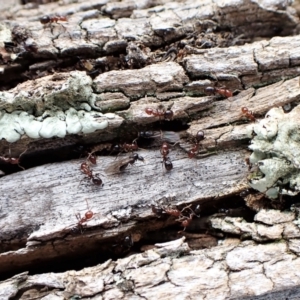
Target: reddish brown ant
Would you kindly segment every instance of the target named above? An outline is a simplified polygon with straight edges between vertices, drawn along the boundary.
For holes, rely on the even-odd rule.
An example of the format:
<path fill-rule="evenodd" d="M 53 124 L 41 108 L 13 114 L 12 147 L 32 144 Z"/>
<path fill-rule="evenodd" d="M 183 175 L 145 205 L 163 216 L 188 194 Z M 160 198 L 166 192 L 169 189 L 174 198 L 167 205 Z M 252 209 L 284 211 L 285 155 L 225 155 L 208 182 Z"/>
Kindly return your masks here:
<path fill-rule="evenodd" d="M 87 160 L 90 160 L 88 161 L 95 165 L 97 162 L 97 156 L 92 153 L 90 153 L 87 158 Z"/>
<path fill-rule="evenodd" d="M 139 148 L 136 142 L 136 140 L 135 140 L 130 144 L 126 143 L 115 145 L 112 150 L 112 152 L 130 152 L 137 151 Z"/>
<path fill-rule="evenodd" d="M 172 216 L 179 217 L 181 216 L 183 211 L 188 208 L 190 208 L 191 205 L 181 210 L 181 211 L 176 208 L 162 207 L 158 207 L 152 204 L 151 206 L 152 210 L 152 212 L 159 216 L 159 217 L 165 214 Z"/>
<path fill-rule="evenodd" d="M 182 211 L 177 210 L 179 209 L 165 208 L 164 211 L 165 213 L 172 216 L 179 217 L 181 215 Z"/>
<path fill-rule="evenodd" d="M 52 35 L 53 33 L 53 27 L 52 27 L 54 23 L 58 24 L 59 20 L 61 22 L 67 22 L 67 17 L 65 16 L 59 16 L 57 15 L 51 16 L 46 15 L 40 18 L 40 23 L 44 25 L 44 29 L 46 26 L 50 26 Z M 64 29 L 65 31 L 66 29 L 67 28 L 60 23 L 59 23 Z"/>
<path fill-rule="evenodd" d="M 80 150 L 82 151 L 79 151 L 84 153 L 84 155 L 88 154 L 87 159 L 86 157 L 86 162 L 88 162 L 94 165 L 97 163 L 97 157 L 95 153 L 104 150 L 109 150 L 111 148 L 111 144 L 109 143 L 101 143 L 103 144 L 96 145 L 90 148 L 89 151 L 91 152 Z M 82 146 L 81 148 L 83 148 Z"/>
<path fill-rule="evenodd" d="M 65 16 L 59 16 L 57 15 L 51 16 L 46 15 L 40 18 L 40 20 L 41 24 L 45 25 L 54 23 L 58 23 L 58 21 L 65 22 L 67 22 L 67 17 Z"/>
<path fill-rule="evenodd" d="M 97 162 L 97 156 L 95 154 L 96 152 L 104 150 L 109 150 L 111 148 L 111 144 L 109 143 L 103 143 L 92 147 L 90 150 L 90 151 L 86 160 L 87 161 L 91 162 L 92 164 L 96 164 Z"/>
<path fill-rule="evenodd" d="M 241 110 L 243 115 L 247 118 L 252 121 L 256 121 L 256 120 L 252 112 L 253 111 L 251 111 L 246 107 L 242 107 Z"/>
<path fill-rule="evenodd" d="M 0 159 L 5 162 L 11 164 L 19 164 L 19 158 L 13 158 L 0 156 Z"/>
<path fill-rule="evenodd" d="M 197 205 L 194 212 L 191 208 L 192 204 L 186 206 L 181 210 L 177 209 L 179 208 L 158 207 L 154 205 L 151 205 L 152 209 L 153 212 L 160 217 L 164 214 L 179 218 L 174 221 L 180 222 L 182 227 L 184 227 L 183 231 L 185 231 L 186 227 L 188 227 L 192 220 L 194 216 L 201 217 L 195 213 L 195 211 L 200 212 L 200 205 Z M 185 210 L 189 210 L 190 212 L 189 216 L 185 215 L 184 212 Z"/>
<path fill-rule="evenodd" d="M 180 225 L 184 227 L 183 231 L 185 231 L 186 227 L 188 227 L 192 220 L 194 216 L 200 217 L 191 209 L 191 204 L 185 207 L 181 210 L 181 213 L 178 219 L 175 220 L 182 223 Z M 189 209 L 191 213 L 190 214 L 189 216 L 183 215 L 183 211 L 187 209 Z M 200 205 L 197 205 L 195 209 L 198 213 L 200 210 Z"/>
<path fill-rule="evenodd" d="M 80 167 L 80 169 L 87 177 L 91 179 L 92 183 L 94 183 L 96 185 L 102 185 L 103 183 L 102 179 L 96 174 L 94 175 L 88 163 L 89 162 L 83 162 Z"/>
<path fill-rule="evenodd" d="M 183 231 L 185 231 L 186 227 L 188 227 L 192 220 L 194 216 L 200 217 L 199 212 L 200 214 L 200 204 L 196 205 L 195 210 L 191 209 L 192 204 L 185 206 L 181 211 L 177 208 L 163 207 L 159 207 L 152 204 L 151 206 L 152 210 L 152 212 L 156 214 L 159 217 L 163 216 L 163 214 L 166 214 L 178 218 L 174 221 L 180 222 L 182 227 L 184 227 Z M 189 210 L 191 214 L 187 215 L 184 212 L 185 210 Z"/>
<path fill-rule="evenodd" d="M 134 142 L 130 144 L 126 143 L 124 143 L 121 145 L 120 145 L 122 149 L 126 152 L 131 152 L 136 151 L 138 150 L 138 146 L 135 140 Z"/>
<path fill-rule="evenodd" d="M 206 94 L 210 95 L 214 94 L 212 95 L 218 94 L 226 98 L 232 97 L 233 95 L 233 94 L 230 90 L 223 88 L 225 87 L 220 88 L 209 86 L 210 87 L 206 87 L 204 90 Z"/>
<path fill-rule="evenodd" d="M 162 147 L 161 145 L 160 152 L 161 154 L 163 159 L 162 163 L 164 164 L 166 170 L 169 171 L 173 169 L 173 165 L 170 158 L 166 156 L 169 154 L 170 147 L 167 142 L 163 142 Z"/>
<path fill-rule="evenodd" d="M 83 217 L 81 217 L 80 213 L 75 214 L 76 217 L 78 221 L 77 225 L 76 223 L 76 228 L 80 229 L 82 233 L 83 225 L 83 224 L 87 222 L 93 218 L 94 214 L 90 209 L 88 203 L 87 199 L 85 199 L 87 204 L 88 211 L 85 213 Z"/>
<path fill-rule="evenodd" d="M 20 157 L 16 158 L 8 157 L 0 156 L 0 160 L 1 160 L 9 164 L 16 165 L 17 165 L 24 170 L 26 169 L 20 165 L 20 159 L 23 154 L 28 150 L 26 149 L 18 156 Z M 9 150 L 9 156 L 10 154 L 10 148 Z"/>
<path fill-rule="evenodd" d="M 181 215 L 176 221 L 181 222 L 181 226 L 185 228 L 180 232 L 184 231 L 185 231 L 185 230 L 189 225 L 191 222 L 193 218 L 193 216 L 194 216 L 196 215 L 192 212 L 189 217 Z"/>
<path fill-rule="evenodd" d="M 152 115 L 156 117 L 163 118 L 165 120 L 169 121 L 173 119 L 173 115 L 174 115 L 173 111 L 170 109 L 165 109 L 163 105 L 159 105 L 157 109 L 151 108 L 146 108 L 145 111 L 148 115 Z"/>
<path fill-rule="evenodd" d="M 170 147 L 167 142 L 163 142 L 162 147 L 161 145 L 160 151 L 163 157 L 168 155 L 169 153 Z"/>
<path fill-rule="evenodd" d="M 200 130 L 201 131 L 198 131 L 195 137 L 195 141 L 196 140 L 191 150 L 189 151 L 188 152 L 188 157 L 190 158 L 194 158 L 197 154 L 200 146 L 200 142 L 205 138 L 204 132 Z"/>

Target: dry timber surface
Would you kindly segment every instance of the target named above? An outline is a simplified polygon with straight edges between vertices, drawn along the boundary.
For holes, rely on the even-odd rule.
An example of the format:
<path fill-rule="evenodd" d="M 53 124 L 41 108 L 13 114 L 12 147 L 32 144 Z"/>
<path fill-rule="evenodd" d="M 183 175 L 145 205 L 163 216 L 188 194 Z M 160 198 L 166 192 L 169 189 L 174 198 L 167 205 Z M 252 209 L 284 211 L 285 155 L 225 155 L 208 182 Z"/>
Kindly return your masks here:
<path fill-rule="evenodd" d="M 300 275 L 299 271 L 300 235 L 298 216 L 298 133 L 300 126 L 297 116 L 300 94 L 300 49 L 299 18 L 291 1 L 210 0 L 176 1 L 153 1 L 63 0 L 58 2 L 44 0 L 0 8 L 0 279 L 0 299 L 300 299 Z M 291 139 L 283 139 L 285 157 L 272 149 L 272 143 L 282 132 Z M 266 161 L 275 157 L 278 167 L 269 171 Z M 249 146 L 257 151 L 255 159 L 250 154 Z M 262 179 L 256 173 L 258 168 L 266 175 Z M 132 156 L 131 147 L 139 156 Z M 258 188 L 249 191 L 249 184 Z"/>

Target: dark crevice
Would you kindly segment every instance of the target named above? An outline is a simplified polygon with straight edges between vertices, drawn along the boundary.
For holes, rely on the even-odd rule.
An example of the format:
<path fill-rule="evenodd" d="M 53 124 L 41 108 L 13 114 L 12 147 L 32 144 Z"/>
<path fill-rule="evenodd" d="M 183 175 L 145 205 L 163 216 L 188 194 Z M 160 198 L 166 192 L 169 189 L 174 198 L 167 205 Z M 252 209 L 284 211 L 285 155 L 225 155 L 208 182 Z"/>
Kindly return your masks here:
<path fill-rule="evenodd" d="M 7 175 L 20 171 L 24 168 L 26 170 L 33 167 L 44 165 L 50 163 L 61 162 L 86 157 L 92 147 L 101 143 L 93 143 L 84 140 L 84 137 L 68 135 L 63 141 L 59 138 L 54 138 L 46 140 L 35 141 L 27 146 L 27 150 L 23 153 L 19 159 L 19 164 L 11 164 L 6 162 L 2 159 L 0 159 L 0 169 Z M 119 154 L 112 150 L 114 145 L 126 143 L 131 143 L 138 138 L 137 143 L 140 148 L 144 149 L 156 147 L 160 147 L 162 143 L 160 137 L 162 132 L 167 131 L 166 138 L 167 140 L 169 137 L 171 143 L 178 142 L 179 136 L 176 132 L 182 132 L 189 128 L 185 121 L 177 120 L 171 121 L 158 121 L 147 127 L 147 128 L 125 123 L 116 131 L 117 138 L 106 142 L 111 145 L 111 149 L 104 148 L 104 149 L 96 154 L 105 155 L 114 155 Z M 9 157 L 16 158 L 20 155 L 15 155 L 13 147 L 7 144 L 3 149 L 2 157 L 9 158 Z M 159 134 L 154 138 L 145 138 L 139 137 L 139 133 L 143 131 L 149 132 L 153 131 Z M 105 143 L 105 139 L 100 142 Z M 9 154 L 11 150 L 11 157 Z"/>

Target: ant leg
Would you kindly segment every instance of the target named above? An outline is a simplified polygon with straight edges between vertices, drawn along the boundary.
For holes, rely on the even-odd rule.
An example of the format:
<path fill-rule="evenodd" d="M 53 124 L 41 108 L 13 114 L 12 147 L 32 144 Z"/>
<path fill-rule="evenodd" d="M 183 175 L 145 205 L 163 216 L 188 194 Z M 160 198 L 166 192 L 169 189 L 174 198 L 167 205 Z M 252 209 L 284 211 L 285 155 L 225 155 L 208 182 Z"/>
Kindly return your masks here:
<path fill-rule="evenodd" d="M 19 156 L 18 160 L 20 160 L 21 156 L 29 149 L 27 147 Z M 21 169 L 25 170 L 25 168 L 24 167 L 19 164 L 21 163 L 18 163 L 18 165 Z"/>
<path fill-rule="evenodd" d="M 18 167 L 19 167 L 24 170 L 23 171 L 26 169 L 18 163 Z"/>
<path fill-rule="evenodd" d="M 86 161 L 90 161 L 92 164 L 96 164 L 97 163 L 96 159 L 96 155 L 95 158 L 95 160 L 90 160 L 91 156 L 93 156 L 93 154 L 97 151 L 93 151 L 89 153 L 87 159 L 86 157 Z"/>
<path fill-rule="evenodd" d="M 170 146 L 173 147 L 178 144 L 180 144 L 180 141 L 175 142 L 173 145 Z"/>
<path fill-rule="evenodd" d="M 54 35 L 53 32 L 53 25 L 54 24 L 50 23 L 50 31 L 52 35 Z"/>
<path fill-rule="evenodd" d="M 74 213 L 75 216 L 79 223 L 81 221 L 81 217 L 80 213 Z"/>
<path fill-rule="evenodd" d="M 91 220 L 94 216 L 94 214 L 89 206 L 88 199 L 85 198 L 86 203 L 87 205 L 87 209 L 88 209 L 86 213 L 85 214 L 86 221 Z M 86 214 L 88 213 L 89 215 Z"/>
<path fill-rule="evenodd" d="M 88 177 L 83 177 L 80 181 L 77 187 L 77 190 L 83 180 L 87 178 Z"/>
<path fill-rule="evenodd" d="M 192 204 L 189 205 L 185 207 L 180 211 L 182 213 L 184 210 L 189 209 L 193 214 L 194 212 L 191 208 Z"/>

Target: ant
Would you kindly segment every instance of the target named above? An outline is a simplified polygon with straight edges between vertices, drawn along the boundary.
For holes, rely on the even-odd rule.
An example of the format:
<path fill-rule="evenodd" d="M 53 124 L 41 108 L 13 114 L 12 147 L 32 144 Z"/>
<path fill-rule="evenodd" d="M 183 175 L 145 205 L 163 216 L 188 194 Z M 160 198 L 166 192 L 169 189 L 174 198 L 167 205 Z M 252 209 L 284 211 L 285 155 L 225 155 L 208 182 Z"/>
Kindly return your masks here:
<path fill-rule="evenodd" d="M 18 158 L 7 157 L 1 156 L 0 155 L 0 160 L 1 160 L 5 162 L 13 165 L 17 165 L 24 170 L 26 169 L 20 165 L 20 159 L 23 154 L 28 150 L 26 148 L 19 156 Z M 10 148 L 9 150 L 9 156 L 10 154 Z"/>
<path fill-rule="evenodd" d="M 162 147 L 161 145 L 160 152 L 161 154 L 163 159 L 162 163 L 164 164 L 166 170 L 169 171 L 173 169 L 173 165 L 170 158 L 166 156 L 169 154 L 170 147 L 167 142 L 163 142 Z"/>
<path fill-rule="evenodd" d="M 256 120 L 252 112 L 253 111 L 251 111 L 246 107 L 242 107 L 241 110 L 243 115 L 247 118 L 252 121 L 256 121 Z"/>
<path fill-rule="evenodd" d="M 137 160 L 143 161 L 144 163 L 144 158 L 136 153 L 134 153 L 129 156 L 114 162 L 109 166 L 105 169 L 105 172 L 111 174 L 120 172 L 125 170 L 129 164 L 133 165 Z"/>
<path fill-rule="evenodd" d="M 164 120 L 169 121 L 173 119 L 174 114 L 172 110 L 170 109 L 165 109 L 163 105 L 159 105 L 157 109 L 150 108 L 146 108 L 145 111 L 148 115 L 153 115 L 153 116 L 161 118 L 161 116 Z"/>
<path fill-rule="evenodd" d="M 195 208 L 195 210 L 192 210 L 191 208 L 191 204 L 182 209 L 179 218 L 175 221 L 181 222 L 181 226 L 185 228 L 180 232 L 184 231 L 188 227 L 192 220 L 194 216 L 200 217 L 200 215 L 197 215 L 196 212 L 200 213 L 200 205 L 198 204 Z M 188 209 L 189 209 L 191 213 L 190 214 L 189 216 L 186 216 L 181 213 L 185 210 Z"/>
<path fill-rule="evenodd" d="M 67 17 L 65 16 L 59 16 L 57 15 L 51 16 L 46 15 L 40 18 L 40 23 L 44 25 L 44 29 L 47 25 L 50 25 L 52 35 L 53 33 L 53 29 L 52 25 L 55 23 L 59 24 L 58 23 L 58 21 L 63 22 L 67 22 Z M 59 23 L 64 29 L 65 31 L 66 29 L 67 28 L 60 23 Z"/>
<path fill-rule="evenodd" d="M 177 208 L 172 208 L 158 207 L 154 205 L 151 205 L 152 211 L 154 213 L 159 217 L 161 217 L 164 213 L 171 216 L 179 218 L 174 221 L 176 221 L 181 222 L 181 226 L 185 227 L 184 228 L 183 231 L 185 231 L 186 227 L 190 224 L 194 216 L 201 217 L 197 213 L 201 212 L 200 211 L 200 207 L 199 203 L 195 208 L 195 210 L 191 209 L 192 204 L 185 206 L 181 211 Z M 189 216 L 186 216 L 184 213 L 185 210 L 189 210 L 190 212 Z"/>
<path fill-rule="evenodd" d="M 91 179 L 92 183 L 96 184 L 94 185 L 99 185 L 99 186 L 103 184 L 103 182 L 101 178 L 96 173 L 95 176 L 90 168 L 89 164 L 87 162 L 83 162 L 80 167 L 80 169 L 87 177 Z"/>
<path fill-rule="evenodd" d="M 109 143 L 103 143 L 105 144 L 96 145 L 91 148 L 87 158 L 86 161 L 90 161 L 91 163 L 95 165 L 97 162 L 97 156 L 95 154 L 96 152 L 104 150 L 109 150 L 111 148 L 111 144 Z"/>
<path fill-rule="evenodd" d="M 192 205 L 190 205 L 187 207 L 186 207 L 180 211 L 180 210 L 176 208 L 162 207 L 158 207 L 152 204 L 151 206 L 152 210 L 152 212 L 159 216 L 160 217 L 164 214 L 165 214 L 176 217 L 180 217 L 185 209 L 190 207 Z"/>
<path fill-rule="evenodd" d="M 95 165 L 97 162 L 97 156 L 93 154 L 93 152 L 89 154 L 87 158 L 87 160 L 88 160 L 93 164 Z"/>
<path fill-rule="evenodd" d="M 173 209 L 175 208 L 165 208 L 164 211 L 165 213 L 172 216 L 179 217 L 181 216 L 182 212 L 184 209 L 181 211 L 180 212 L 177 208 Z"/>
<path fill-rule="evenodd" d="M 90 210 L 87 199 L 85 199 L 87 204 L 88 211 L 85 213 L 83 217 L 81 217 L 80 213 L 75 214 L 76 218 L 77 218 L 78 222 L 76 226 L 76 228 L 81 230 L 82 233 L 83 223 L 85 223 L 92 219 L 94 215 L 94 213 Z"/>
<path fill-rule="evenodd" d="M 59 15 L 51 16 L 46 15 L 40 18 L 40 20 L 41 24 L 45 25 L 54 23 L 58 23 L 58 21 L 67 22 L 67 17 L 65 16 L 57 16 Z"/>
<path fill-rule="evenodd" d="M 188 151 L 188 156 L 190 159 L 195 157 L 197 155 L 200 145 L 200 143 L 203 139 L 204 141 L 205 136 L 203 131 L 201 130 L 197 132 L 195 137 L 196 141 L 194 144 L 194 145 L 190 151 Z"/>
<path fill-rule="evenodd" d="M 214 94 L 212 95 L 218 94 L 226 98 L 232 97 L 233 95 L 233 94 L 230 90 L 226 89 L 223 87 L 220 88 L 209 86 L 204 89 L 204 90 L 206 94 L 210 95 Z"/>
<path fill-rule="evenodd" d="M 161 145 L 160 151 L 163 157 L 167 156 L 169 153 L 170 147 L 167 142 L 163 142 L 162 147 Z"/>
<path fill-rule="evenodd" d="M 176 221 L 181 222 L 181 226 L 185 228 L 181 231 L 179 232 L 186 231 L 184 230 L 188 227 L 192 220 L 195 215 L 195 214 L 193 211 L 189 216 L 189 217 L 181 215 Z"/>
<path fill-rule="evenodd" d="M 115 145 L 112 150 L 112 152 L 122 152 L 122 151 L 126 152 L 130 152 L 137 151 L 139 148 L 136 142 L 136 140 L 135 140 L 130 144 L 126 143 Z"/>

